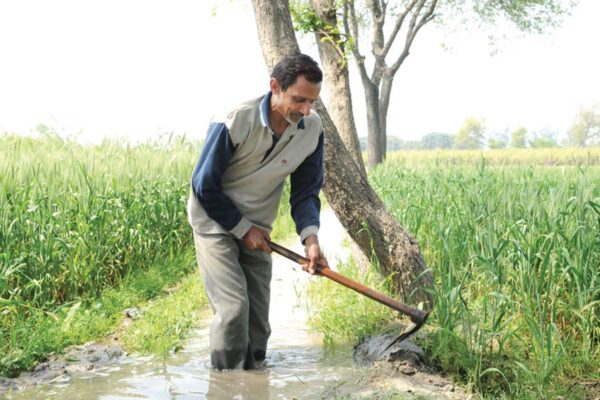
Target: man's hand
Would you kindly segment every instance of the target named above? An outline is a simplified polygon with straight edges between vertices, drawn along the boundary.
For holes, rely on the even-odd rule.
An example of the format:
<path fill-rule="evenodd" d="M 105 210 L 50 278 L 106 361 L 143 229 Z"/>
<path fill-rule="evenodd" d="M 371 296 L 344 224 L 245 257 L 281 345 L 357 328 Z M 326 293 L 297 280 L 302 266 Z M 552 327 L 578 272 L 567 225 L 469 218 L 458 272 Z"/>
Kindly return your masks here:
<path fill-rule="evenodd" d="M 302 264 L 302 269 L 312 274 L 316 274 L 317 272 L 316 268 L 318 263 L 328 268 L 328 263 L 322 253 L 319 245 L 317 236 L 312 235 L 305 239 L 305 251 L 306 257 L 311 261 L 307 264 Z"/>
<path fill-rule="evenodd" d="M 269 233 L 253 225 L 244 236 L 243 240 L 248 248 L 252 250 L 261 250 L 269 254 L 273 251 L 271 249 L 268 245 L 267 240 L 270 240 L 270 236 Z"/>

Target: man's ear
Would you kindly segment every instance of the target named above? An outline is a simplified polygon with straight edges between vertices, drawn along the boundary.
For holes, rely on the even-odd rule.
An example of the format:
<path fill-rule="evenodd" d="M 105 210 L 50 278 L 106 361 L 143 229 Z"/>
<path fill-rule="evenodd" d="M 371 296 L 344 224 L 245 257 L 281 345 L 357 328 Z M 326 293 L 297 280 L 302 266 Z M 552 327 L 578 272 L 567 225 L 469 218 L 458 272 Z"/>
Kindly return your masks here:
<path fill-rule="evenodd" d="M 278 81 L 274 78 L 271 78 L 270 81 L 270 88 L 272 93 L 274 94 L 278 94 L 281 92 L 281 88 Z"/>

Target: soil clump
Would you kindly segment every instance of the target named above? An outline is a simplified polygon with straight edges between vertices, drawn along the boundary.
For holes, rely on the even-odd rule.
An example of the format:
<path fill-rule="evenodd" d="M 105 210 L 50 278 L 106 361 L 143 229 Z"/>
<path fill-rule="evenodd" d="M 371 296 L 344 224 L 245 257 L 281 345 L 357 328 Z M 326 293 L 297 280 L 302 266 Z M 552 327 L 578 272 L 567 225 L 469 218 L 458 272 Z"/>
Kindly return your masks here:
<path fill-rule="evenodd" d="M 422 396 L 428 399 L 463 399 L 476 400 L 476 396 L 468 393 L 462 388 L 454 384 L 451 379 L 442 375 L 429 365 L 426 355 L 423 349 L 410 340 L 404 340 L 395 344 L 389 348 L 386 347 L 397 337 L 390 334 L 367 337 L 354 347 L 354 360 L 358 365 L 369 366 L 364 375 L 350 381 L 346 381 L 327 391 L 322 398 L 335 397 L 358 399 L 376 399 L 378 394 L 393 391 L 409 395 Z"/>

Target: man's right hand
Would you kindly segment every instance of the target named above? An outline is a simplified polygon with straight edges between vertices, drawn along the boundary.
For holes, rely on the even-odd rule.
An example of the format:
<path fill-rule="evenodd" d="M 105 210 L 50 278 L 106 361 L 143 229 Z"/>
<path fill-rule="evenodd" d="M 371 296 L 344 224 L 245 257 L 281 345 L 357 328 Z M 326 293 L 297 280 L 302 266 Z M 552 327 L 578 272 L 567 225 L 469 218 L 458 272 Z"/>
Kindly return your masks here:
<path fill-rule="evenodd" d="M 268 245 L 267 240 L 270 240 L 270 236 L 269 233 L 253 225 L 244 236 L 243 240 L 248 248 L 252 250 L 261 250 L 269 254 L 273 251 L 271 249 Z"/>

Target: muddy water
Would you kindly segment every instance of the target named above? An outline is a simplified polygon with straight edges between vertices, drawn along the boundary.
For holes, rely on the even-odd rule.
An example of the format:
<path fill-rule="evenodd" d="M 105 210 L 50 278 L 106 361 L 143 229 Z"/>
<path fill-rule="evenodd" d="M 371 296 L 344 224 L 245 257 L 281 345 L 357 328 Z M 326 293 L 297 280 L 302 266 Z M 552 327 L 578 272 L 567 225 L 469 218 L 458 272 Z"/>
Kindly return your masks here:
<path fill-rule="evenodd" d="M 210 321 L 210 311 L 203 319 L 203 326 L 194 332 L 183 350 L 164 361 L 148 357 L 129 356 L 97 366 L 90 370 L 73 375 L 64 375 L 51 382 L 4 395 L 9 399 L 55 398 L 68 399 L 291 399 L 317 399 L 327 383 L 350 374 L 353 369 L 350 349 L 338 349 L 336 354 L 323 350 L 321 337 L 309 331 L 306 320 L 309 311 L 302 298 L 304 290 L 311 280 L 324 278 L 313 277 L 305 273 L 295 264 L 277 255 L 273 255 L 273 274 L 270 318 L 272 327 L 266 368 L 256 371 L 234 371 L 220 372 L 211 370 L 208 337 L 208 325 Z M 322 214 L 320 241 L 331 265 L 348 255 L 341 253 L 341 242 L 346 235 L 331 210 Z M 290 247 L 301 254 L 302 250 L 300 245 L 292 243 Z"/>

